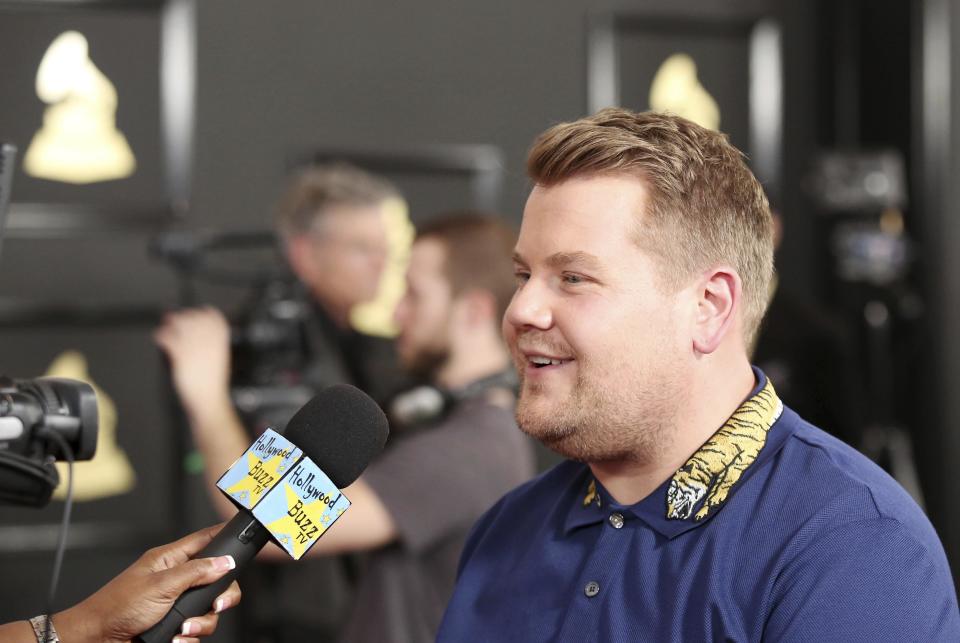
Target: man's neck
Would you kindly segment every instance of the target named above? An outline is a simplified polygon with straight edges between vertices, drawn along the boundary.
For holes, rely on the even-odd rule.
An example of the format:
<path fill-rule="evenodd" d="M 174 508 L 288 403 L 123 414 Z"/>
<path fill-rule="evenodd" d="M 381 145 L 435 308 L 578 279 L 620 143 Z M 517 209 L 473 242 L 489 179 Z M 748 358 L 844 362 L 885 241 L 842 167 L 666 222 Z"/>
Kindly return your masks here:
<path fill-rule="evenodd" d="M 670 431 L 673 439 L 653 457 L 643 460 L 625 460 L 588 463 L 594 475 L 617 502 L 626 505 L 634 504 L 644 499 L 670 477 L 717 431 L 745 400 L 756 384 L 754 374 L 745 356 L 734 369 L 726 369 L 721 376 L 711 376 L 694 383 L 690 390 L 690 403 L 683 404 Z"/>
<path fill-rule="evenodd" d="M 325 315 L 328 319 L 338 331 L 343 331 L 350 328 L 350 317 L 351 307 L 338 306 L 319 296 L 320 295 L 314 291 L 314 299 L 317 306 Z"/>
<path fill-rule="evenodd" d="M 474 344 L 473 348 L 469 350 L 455 346 L 451 347 L 451 354 L 444 364 L 437 370 L 435 378 L 437 384 L 447 389 L 454 390 L 464 387 L 480 379 L 505 370 L 510 366 L 510 360 L 506 351 L 500 342 L 485 342 L 481 341 Z"/>

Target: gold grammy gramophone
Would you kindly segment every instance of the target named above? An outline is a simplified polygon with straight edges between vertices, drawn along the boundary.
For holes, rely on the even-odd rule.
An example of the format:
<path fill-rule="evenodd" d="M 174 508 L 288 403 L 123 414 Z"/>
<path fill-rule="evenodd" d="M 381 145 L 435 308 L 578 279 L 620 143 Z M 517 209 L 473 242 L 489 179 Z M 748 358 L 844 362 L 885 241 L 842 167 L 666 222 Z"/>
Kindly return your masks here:
<path fill-rule="evenodd" d="M 697 67 L 693 58 L 685 53 L 675 53 L 665 59 L 654 76 L 649 93 L 649 104 L 651 109 L 658 112 L 668 112 L 687 119 L 709 129 L 719 130 L 720 122 L 720 111 L 716 101 L 701 83 L 697 74 Z"/>
<path fill-rule="evenodd" d="M 23 166 L 26 173 L 37 178 L 80 184 L 119 179 L 132 175 L 136 167 L 135 157 L 124 135 L 116 127 L 117 93 L 113 83 L 91 62 L 87 39 L 77 31 L 67 31 L 56 38 L 47 50 L 39 66 L 36 79 L 37 96 L 47 104 L 41 129 L 34 135 L 24 157 Z"/>
<path fill-rule="evenodd" d="M 96 395 L 99 417 L 98 441 L 95 455 L 90 461 L 76 462 L 74 470 L 74 500 L 79 501 L 89 501 L 124 494 L 132 490 L 136 483 L 134 470 L 126 454 L 120 449 L 116 439 L 117 417 L 116 406 L 109 396 L 93 381 L 88 371 L 87 360 L 80 352 L 69 350 L 57 356 L 47 370 L 46 376 L 67 378 L 84 382 L 92 386 Z M 54 492 L 54 499 L 63 500 L 66 496 L 66 464 L 57 462 L 61 483 Z"/>

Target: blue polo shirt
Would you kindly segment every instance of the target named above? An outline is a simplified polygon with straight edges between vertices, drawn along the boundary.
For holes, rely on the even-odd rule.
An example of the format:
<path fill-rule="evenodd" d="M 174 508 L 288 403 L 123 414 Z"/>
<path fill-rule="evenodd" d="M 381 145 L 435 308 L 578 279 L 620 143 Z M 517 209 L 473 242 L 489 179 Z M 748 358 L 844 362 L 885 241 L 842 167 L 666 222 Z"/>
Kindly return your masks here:
<path fill-rule="evenodd" d="M 581 463 L 567 461 L 506 495 L 477 522 L 462 555 L 458 582 L 437 638 L 441 642 L 636 641 L 960 641 L 960 610 L 942 544 L 924 514 L 894 480 L 858 452 L 806 422 L 781 403 L 764 375 L 757 370 L 758 386 L 735 414 L 676 474 L 638 504 L 626 506 L 616 502 Z"/>

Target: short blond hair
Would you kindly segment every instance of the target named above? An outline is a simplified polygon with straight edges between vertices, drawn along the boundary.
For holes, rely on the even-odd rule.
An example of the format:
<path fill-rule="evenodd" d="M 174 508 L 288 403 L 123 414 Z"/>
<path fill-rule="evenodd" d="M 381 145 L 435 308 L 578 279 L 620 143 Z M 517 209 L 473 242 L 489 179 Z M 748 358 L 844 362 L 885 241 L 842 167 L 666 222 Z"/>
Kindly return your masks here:
<path fill-rule="evenodd" d="M 646 211 L 638 219 L 637 244 L 661 258 L 661 277 L 665 288 L 677 289 L 697 272 L 728 262 L 738 273 L 743 283 L 745 345 L 751 346 L 767 306 L 773 271 L 773 243 L 771 211 L 763 188 L 747 166 L 743 154 L 729 142 L 727 136 L 674 115 L 650 112 L 638 113 L 619 108 L 607 108 L 590 117 L 553 126 L 536 139 L 528 155 L 527 172 L 536 185 L 551 186 L 571 178 L 599 174 L 632 174 L 645 181 L 649 194 Z"/>
<path fill-rule="evenodd" d="M 337 207 L 364 207 L 377 206 L 388 199 L 400 197 L 399 191 L 388 181 L 347 163 L 335 162 L 327 164 L 308 167 L 296 174 L 287 187 L 275 210 L 275 221 L 277 229 L 284 237 L 288 237 L 315 232 L 327 211 Z"/>

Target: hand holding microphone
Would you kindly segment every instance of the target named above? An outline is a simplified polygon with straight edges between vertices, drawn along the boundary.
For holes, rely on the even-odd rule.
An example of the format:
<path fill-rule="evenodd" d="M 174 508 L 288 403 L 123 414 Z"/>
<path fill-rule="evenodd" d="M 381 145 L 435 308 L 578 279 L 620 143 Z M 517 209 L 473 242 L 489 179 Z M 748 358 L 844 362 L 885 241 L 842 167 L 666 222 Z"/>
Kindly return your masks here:
<path fill-rule="evenodd" d="M 214 526 L 191 534 L 173 543 L 151 549 L 126 570 L 94 594 L 74 607 L 55 615 L 53 619 L 61 636 L 93 641 L 125 641 L 159 620 L 185 590 L 203 583 L 216 582 L 230 567 L 230 562 L 222 557 L 209 560 L 198 553 L 217 533 L 219 526 Z M 203 613 L 190 620 L 188 635 L 194 637 L 211 635 L 216 627 L 218 614 L 239 602 L 240 592 L 238 585 L 233 582 L 203 608 Z"/>
<path fill-rule="evenodd" d="M 52 631 L 67 643 L 118 643 L 127 641 L 158 621 L 167 613 L 177 597 L 190 587 L 214 582 L 230 569 L 231 562 L 223 557 L 214 559 L 195 557 L 202 548 L 210 542 L 220 527 L 215 526 L 195 532 L 177 541 L 151 549 L 103 587 L 77 605 L 52 615 Z M 192 641 L 214 633 L 221 612 L 239 603 L 241 590 L 234 581 L 206 609 L 204 615 L 189 619 L 183 641 Z M 0 624 L 0 641 L 7 643 L 36 643 L 38 638 L 27 621 Z M 43 619 L 39 625 L 44 631 L 47 624 Z"/>
<path fill-rule="evenodd" d="M 206 614 L 213 602 L 266 543 L 272 539 L 297 559 L 350 504 L 338 491 L 351 484 L 382 449 L 387 439 L 388 427 L 384 414 L 370 397 L 350 385 L 337 385 L 325 389 L 309 402 L 291 419 L 283 436 L 264 434 L 231 468 L 221 481 L 221 489 L 233 489 L 231 496 L 241 509 L 196 557 L 232 556 L 237 566 L 215 583 L 192 589 L 182 595 L 158 624 L 140 636 L 142 643 L 168 642 L 180 632 L 183 620 Z M 280 505 L 287 511 L 276 511 Z"/>

